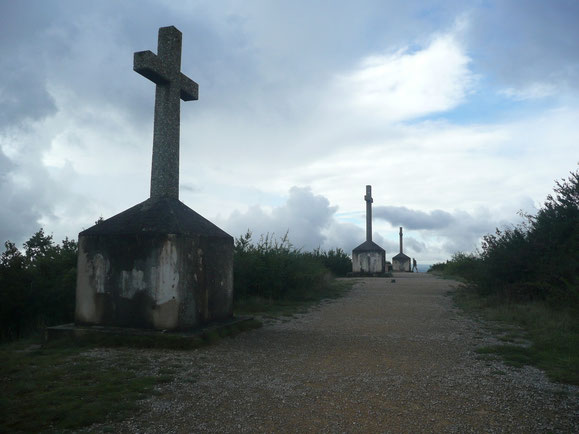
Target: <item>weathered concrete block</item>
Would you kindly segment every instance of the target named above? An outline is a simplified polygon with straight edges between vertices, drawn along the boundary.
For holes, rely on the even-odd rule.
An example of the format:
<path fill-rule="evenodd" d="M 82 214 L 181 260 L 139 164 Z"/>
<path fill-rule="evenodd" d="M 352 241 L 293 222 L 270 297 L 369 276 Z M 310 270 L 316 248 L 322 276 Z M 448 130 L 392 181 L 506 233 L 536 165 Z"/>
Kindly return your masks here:
<path fill-rule="evenodd" d="M 403 253 L 398 254 L 392 258 L 392 261 L 393 271 L 403 271 L 410 272 L 411 270 L 411 258 L 409 257 Z"/>
<path fill-rule="evenodd" d="M 371 241 L 366 241 L 352 251 L 352 255 L 353 273 L 385 273 L 386 271 L 385 250 L 375 243 Z"/>
<path fill-rule="evenodd" d="M 167 197 L 150 199 L 79 234 L 79 247 L 75 320 L 77 324 L 85 324 L 175 330 L 192 328 L 214 320 L 222 320 L 232 316 L 233 300 L 233 238 L 176 199 Z"/>
<path fill-rule="evenodd" d="M 366 241 L 352 250 L 352 263 L 353 267 L 352 274 L 360 273 L 381 274 L 386 272 L 385 250 L 372 241 L 372 204 L 373 202 L 371 185 L 367 185 L 364 199 L 366 203 Z"/>

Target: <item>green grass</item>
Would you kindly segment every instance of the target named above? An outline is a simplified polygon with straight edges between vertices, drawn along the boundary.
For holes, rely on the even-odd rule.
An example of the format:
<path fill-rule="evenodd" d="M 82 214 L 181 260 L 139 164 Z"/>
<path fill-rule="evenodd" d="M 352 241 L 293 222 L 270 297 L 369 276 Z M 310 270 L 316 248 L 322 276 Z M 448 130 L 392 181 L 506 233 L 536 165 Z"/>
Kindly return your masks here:
<path fill-rule="evenodd" d="M 324 288 L 317 290 L 299 298 L 276 300 L 271 300 L 258 297 L 252 297 L 235 301 L 234 308 L 235 315 L 254 315 L 266 318 L 278 318 L 283 317 L 290 318 L 298 314 L 307 312 L 312 307 L 327 299 L 333 299 L 341 297 L 347 293 L 351 289 L 356 280 L 349 279 L 347 280 L 334 280 Z"/>
<path fill-rule="evenodd" d="M 137 401 L 151 395 L 156 385 L 173 381 L 175 370 L 163 369 L 153 375 L 141 375 L 140 368 L 149 363 L 144 356 L 131 355 L 128 361 L 122 353 L 105 362 L 86 354 L 86 347 L 59 343 L 41 348 L 33 339 L 0 346 L 0 364 L 2 368 L 0 403 L 0 432 L 22 431 L 27 432 L 74 430 L 99 422 L 124 418 L 128 413 L 136 409 Z"/>
<path fill-rule="evenodd" d="M 80 340 L 62 339 L 40 346 L 40 337 L 0 345 L 0 365 L 2 369 L 0 380 L 0 432 L 56 432 L 85 428 L 96 422 L 121 420 L 137 408 L 138 401 L 155 394 L 155 386 L 173 381 L 179 372 L 180 364 L 153 366 L 154 375 L 141 375 L 143 370 L 150 372 L 154 361 L 149 360 L 146 353 L 123 352 L 122 347 L 188 349 L 210 344 L 244 331 L 262 326 L 260 321 L 252 320 L 217 329 L 210 329 L 195 339 L 185 339 L 165 335 L 162 340 L 149 336 L 136 336 L 130 337 L 98 335 L 84 337 Z M 335 281 L 326 288 L 296 300 L 267 301 L 254 299 L 236 303 L 236 315 L 258 314 L 274 317 L 291 317 L 297 313 L 306 312 L 309 308 L 323 300 L 342 296 L 350 290 L 354 280 Z M 96 347 L 121 347 L 119 351 L 112 352 L 106 361 L 88 355 L 87 351 Z M 194 383 L 197 379 L 191 378 L 185 381 Z"/>
<path fill-rule="evenodd" d="M 481 348 L 476 351 L 482 355 L 495 355 L 501 357 L 506 364 L 517 367 L 532 365 L 544 370 L 552 381 L 570 384 L 579 385 L 579 315 L 574 310 L 554 309 L 544 302 L 514 303 L 506 303 L 497 298 L 480 296 L 473 288 L 463 286 L 452 293 L 454 299 L 457 305 L 467 312 L 476 314 L 487 320 L 492 322 L 493 331 L 504 344 L 495 345 Z"/>
<path fill-rule="evenodd" d="M 180 363 L 157 365 L 147 357 L 147 353 L 123 352 L 122 347 L 189 349 L 214 343 L 223 338 L 233 336 L 243 331 L 262 326 L 259 321 L 252 320 L 210 330 L 193 340 L 163 335 L 160 340 L 158 336 L 127 337 L 106 335 L 86 336 L 81 339 L 61 339 L 41 345 L 40 337 L 20 341 L 0 346 L 0 365 L 2 369 L 0 380 L 0 432 L 44 432 L 81 429 L 97 422 L 121 420 L 137 407 L 137 402 L 156 393 L 154 386 L 172 382 L 178 374 L 181 367 Z M 105 361 L 90 356 L 87 351 L 99 347 L 120 347 L 119 351 L 112 352 Z M 194 383 L 196 378 L 188 378 L 187 383 Z M 153 375 L 142 375 L 143 370 Z"/>

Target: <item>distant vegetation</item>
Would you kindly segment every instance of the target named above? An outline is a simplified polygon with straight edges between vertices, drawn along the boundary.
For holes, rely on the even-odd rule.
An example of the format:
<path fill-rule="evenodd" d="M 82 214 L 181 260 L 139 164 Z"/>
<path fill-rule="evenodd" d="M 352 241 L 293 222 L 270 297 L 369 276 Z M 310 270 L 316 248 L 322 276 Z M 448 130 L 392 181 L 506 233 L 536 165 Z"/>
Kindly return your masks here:
<path fill-rule="evenodd" d="M 18 339 L 44 327 L 73 321 L 75 298 L 77 242 L 65 238 L 60 245 L 55 243 L 52 236 L 40 229 L 19 250 L 15 244 L 9 241 L 5 242 L 5 250 L 0 257 L 0 342 Z M 291 245 L 287 235 L 278 240 L 270 235 L 262 236 L 255 244 L 249 232 L 235 240 L 234 255 L 234 277 L 235 301 L 239 306 L 249 301 L 262 307 L 281 301 L 303 302 L 330 296 L 334 288 L 331 284 L 332 276 L 344 276 L 351 268 L 351 261 L 348 255 L 340 249 L 325 251 L 318 249 L 312 252 L 302 252 Z"/>
<path fill-rule="evenodd" d="M 28 339 L 19 339 L 46 326 L 74 321 L 77 243 L 67 239 L 58 245 L 41 229 L 24 244 L 22 251 L 12 242 L 5 242 L 6 248 L 0 259 L 0 343 L 1 386 L 4 392 L 0 397 L 0 432 L 34 432 L 76 430 L 104 420 L 119 420 L 134 411 L 138 401 L 153 394 L 156 385 L 175 380 L 181 367 L 156 361 L 156 356 L 144 356 L 120 352 L 114 353 L 112 362 L 83 352 L 92 345 L 116 346 L 116 342 L 58 341 L 38 346 L 38 336 Z M 332 276 L 341 276 L 351 270 L 351 259 L 341 250 L 302 252 L 291 245 L 287 235 L 278 240 L 267 234 L 254 243 L 249 232 L 235 240 L 234 261 L 235 313 L 265 316 L 290 316 L 325 298 L 341 296 L 352 284 L 333 281 Z M 210 343 L 224 334 L 222 330 L 202 336 L 203 343 Z M 135 342 L 136 346 L 157 346 L 163 342 Z M 142 375 L 142 366 L 148 366 L 149 374 Z M 185 381 L 195 382 L 197 377 L 188 377 Z M 226 332 L 234 335 L 240 328 Z M 121 345 L 128 345 L 124 338 Z"/>
<path fill-rule="evenodd" d="M 517 226 L 500 230 L 483 237 L 482 248 L 480 252 L 468 254 L 459 252 L 445 263 L 434 264 L 429 271 L 437 271 L 449 275 L 459 276 L 474 284 L 482 295 L 495 297 L 503 301 L 519 302 L 542 300 L 554 307 L 579 308 L 579 171 L 571 174 L 568 180 L 557 181 L 553 196 L 549 195 L 543 207 L 534 215 L 524 215 L 525 222 Z"/>
<path fill-rule="evenodd" d="M 47 235 L 41 229 L 24 244 L 22 253 L 10 240 L 5 243 L 5 250 L 0 257 L 0 341 L 12 340 L 22 337 L 47 325 L 71 322 L 73 319 L 75 296 L 77 245 L 75 241 L 66 239 L 60 244 L 55 244 L 51 235 Z"/>
<path fill-rule="evenodd" d="M 252 235 L 249 230 L 245 235 L 239 237 L 235 240 L 234 251 L 234 284 L 235 310 L 240 313 L 272 311 L 278 312 L 283 311 L 290 312 L 305 303 L 314 302 L 326 298 L 340 295 L 344 288 L 333 283 L 333 277 L 345 276 L 352 268 L 351 258 L 342 249 L 334 249 L 327 251 L 316 249 L 312 252 L 304 252 L 293 247 L 287 234 L 278 239 L 272 235 L 262 235 L 257 243 L 252 240 Z"/>
<path fill-rule="evenodd" d="M 482 250 L 475 253 L 456 253 L 451 260 L 433 265 L 428 271 L 461 278 L 469 284 L 469 289 L 457 292 L 457 301 L 491 318 L 514 322 L 524 327 L 533 343 L 527 350 L 513 345 L 511 357 L 545 368 L 551 377 L 558 380 L 579 384 L 579 171 L 575 171 L 566 179 L 556 183 L 553 194 L 549 195 L 541 209 L 534 215 L 522 214 L 525 219 L 520 225 L 500 230 L 483 237 Z M 496 349 L 497 353 L 510 353 L 502 347 Z"/>
<path fill-rule="evenodd" d="M 239 300 L 249 297 L 258 297 L 270 300 L 301 298 L 307 297 L 310 293 L 326 286 L 330 278 L 334 276 L 345 276 L 352 266 L 349 256 L 341 249 L 331 250 L 327 252 L 319 249 L 312 252 L 304 252 L 293 247 L 287 234 L 279 239 L 269 235 L 261 236 L 257 243 L 253 243 L 251 231 L 249 231 L 235 240 L 234 255 L 235 298 Z"/>

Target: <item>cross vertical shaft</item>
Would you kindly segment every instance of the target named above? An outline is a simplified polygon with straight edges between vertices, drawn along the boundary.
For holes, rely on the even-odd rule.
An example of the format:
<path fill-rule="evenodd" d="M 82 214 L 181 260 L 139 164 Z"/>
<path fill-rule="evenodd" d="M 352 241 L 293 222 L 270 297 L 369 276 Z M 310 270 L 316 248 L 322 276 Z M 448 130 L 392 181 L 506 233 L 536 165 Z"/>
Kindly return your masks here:
<path fill-rule="evenodd" d="M 151 180 L 151 197 L 166 195 L 177 198 L 179 194 L 179 162 L 180 122 L 180 100 L 178 87 L 169 83 L 162 85 L 156 85 L 155 96 L 153 150 Z M 158 57 L 170 71 L 180 71 L 181 63 L 181 34 L 177 35 L 173 32 L 163 32 L 160 29 L 158 41 Z"/>
<path fill-rule="evenodd" d="M 403 229 L 404 228 L 400 227 L 399 235 L 400 239 L 400 253 L 403 253 Z"/>
<path fill-rule="evenodd" d="M 156 55 L 150 51 L 134 52 L 134 70 L 156 84 L 151 182 L 151 197 L 170 197 L 178 199 L 179 195 L 179 152 L 180 130 L 180 99 L 186 101 L 198 99 L 198 85 L 180 72 L 182 36 L 181 32 L 173 26 L 159 28 L 158 41 L 158 51 Z"/>
<path fill-rule="evenodd" d="M 366 202 L 366 241 L 372 242 L 372 207 L 373 199 L 371 195 L 371 185 L 366 185 L 366 194 L 364 198 Z"/>

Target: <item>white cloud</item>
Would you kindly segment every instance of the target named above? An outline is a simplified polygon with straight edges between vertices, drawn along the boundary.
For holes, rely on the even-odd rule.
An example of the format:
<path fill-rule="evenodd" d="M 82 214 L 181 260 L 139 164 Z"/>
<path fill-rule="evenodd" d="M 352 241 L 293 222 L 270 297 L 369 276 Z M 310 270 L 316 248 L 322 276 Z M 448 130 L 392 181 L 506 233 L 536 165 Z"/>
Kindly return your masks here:
<path fill-rule="evenodd" d="M 227 231 L 231 232 L 234 237 L 249 230 L 257 235 L 274 234 L 279 238 L 289 231 L 289 238 L 295 247 L 309 250 L 325 244 L 326 238 L 325 232 L 330 226 L 337 208 L 331 206 L 326 198 L 320 195 L 314 195 L 309 188 L 291 187 L 286 203 L 280 206 L 272 208 L 269 212 L 258 205 L 251 206 L 246 212 L 235 211 L 222 224 Z"/>
<path fill-rule="evenodd" d="M 372 55 L 365 58 L 355 70 L 337 77 L 330 89 L 330 106 L 341 107 L 349 114 L 355 113 L 355 117 L 365 117 L 391 122 L 411 119 L 422 116 L 451 109 L 462 103 L 475 78 L 469 68 L 470 59 L 452 34 L 447 34 L 435 38 L 428 46 L 416 51 L 402 49 L 388 55 Z"/>
<path fill-rule="evenodd" d="M 499 93 L 514 100 L 521 101 L 544 98 L 555 95 L 560 91 L 553 83 L 541 83 L 537 82 L 526 86 L 517 88 L 511 87 L 501 90 Z"/>
<path fill-rule="evenodd" d="M 5 36 L 0 43 L 6 53 L 0 69 L 0 99 L 10 102 L 0 114 L 0 194 L 5 205 L 0 217 L 2 236 L 16 241 L 32 234 L 41 224 L 58 239 L 74 235 L 102 215 L 105 219 L 147 198 L 149 185 L 154 86 L 132 71 L 132 52 L 156 48 L 157 27 L 173 23 L 184 32 L 182 71 L 200 83 L 200 101 L 181 105 L 181 200 L 211 220 L 222 223 L 235 237 L 250 228 L 257 235 L 268 232 L 283 235 L 289 228 L 291 240 L 298 246 L 351 249 L 364 240 L 364 186 L 372 183 L 376 206 L 402 207 L 428 215 L 435 209 L 462 220 L 448 233 L 445 227 L 408 231 L 406 246 L 418 258 L 445 259 L 457 248 L 469 249 L 483 230 L 492 230 L 497 222 L 512 221 L 518 209 L 536 207 L 552 189 L 553 180 L 564 176 L 577 162 L 579 104 L 571 92 L 563 102 L 560 95 L 576 81 L 577 26 L 539 28 L 540 15 L 511 1 L 488 9 L 470 7 L 469 22 L 457 20 L 464 6 L 449 1 L 424 8 L 421 1 L 385 6 L 383 2 L 337 3 L 329 11 L 327 5 L 308 2 L 225 2 L 216 6 L 190 2 L 152 2 L 142 5 L 61 1 L 46 7 L 41 1 L 34 9 L 13 2 L 0 17 Z M 389 253 L 398 251 L 397 229 L 384 220 L 375 220 L 375 238 Z M 490 120 L 479 114 L 478 99 L 488 91 L 501 111 Z M 497 87 L 483 88 L 498 75 L 507 89 L 497 96 Z M 558 15 L 556 8 L 542 5 L 541 13 Z M 536 44 L 528 44 L 523 35 L 534 35 Z M 494 58 L 496 63 L 485 69 L 483 61 Z M 548 94 L 550 109 L 540 106 Z M 496 27 L 494 18 L 508 16 Z M 518 41 L 518 46 L 505 46 L 505 41 Z"/>

